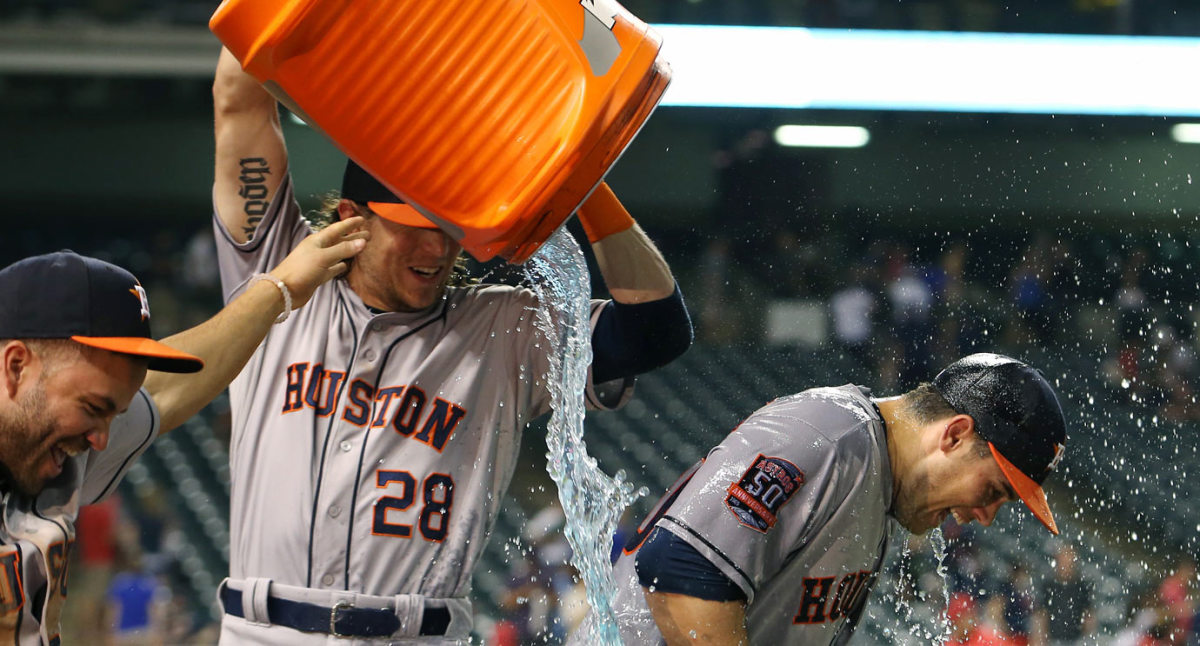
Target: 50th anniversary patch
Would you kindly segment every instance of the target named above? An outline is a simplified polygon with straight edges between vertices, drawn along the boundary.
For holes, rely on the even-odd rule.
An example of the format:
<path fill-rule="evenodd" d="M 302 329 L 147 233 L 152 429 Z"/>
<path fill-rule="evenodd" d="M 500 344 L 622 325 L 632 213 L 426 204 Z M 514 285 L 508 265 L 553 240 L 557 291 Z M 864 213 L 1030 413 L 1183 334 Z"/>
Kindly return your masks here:
<path fill-rule="evenodd" d="M 798 467 L 786 459 L 759 454 L 750 468 L 745 471 L 740 480 L 730 485 L 725 503 L 741 524 L 764 533 L 776 524 L 778 511 L 805 483 L 804 474 Z"/>

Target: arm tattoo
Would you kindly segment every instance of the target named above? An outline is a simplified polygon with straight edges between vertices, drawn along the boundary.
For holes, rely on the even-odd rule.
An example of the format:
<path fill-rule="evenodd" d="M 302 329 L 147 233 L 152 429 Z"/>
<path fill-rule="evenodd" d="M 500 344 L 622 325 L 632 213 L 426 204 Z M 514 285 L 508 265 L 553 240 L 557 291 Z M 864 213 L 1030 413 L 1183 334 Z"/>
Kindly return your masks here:
<path fill-rule="evenodd" d="M 269 205 L 268 196 L 268 189 L 265 182 L 271 172 L 266 159 L 257 157 L 241 159 L 239 180 L 241 184 L 239 195 L 245 200 L 243 208 L 246 218 L 244 229 L 247 239 L 252 239 Z"/>

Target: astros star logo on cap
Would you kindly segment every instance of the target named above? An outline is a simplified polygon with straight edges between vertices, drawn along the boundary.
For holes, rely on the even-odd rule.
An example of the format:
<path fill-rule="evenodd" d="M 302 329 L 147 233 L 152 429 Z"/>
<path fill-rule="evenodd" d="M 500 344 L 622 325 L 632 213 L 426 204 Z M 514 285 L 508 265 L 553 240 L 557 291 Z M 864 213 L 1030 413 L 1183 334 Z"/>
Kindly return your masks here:
<path fill-rule="evenodd" d="M 1053 471 L 1057 469 L 1065 453 L 1065 445 L 1060 443 L 1055 445 L 1055 455 L 1047 467 L 1047 471 Z"/>
<path fill-rule="evenodd" d="M 143 287 L 139 284 L 135 284 L 135 286 L 128 291 L 133 294 L 139 299 L 141 310 L 141 319 L 144 321 L 150 319 L 150 313 L 147 294 Z"/>

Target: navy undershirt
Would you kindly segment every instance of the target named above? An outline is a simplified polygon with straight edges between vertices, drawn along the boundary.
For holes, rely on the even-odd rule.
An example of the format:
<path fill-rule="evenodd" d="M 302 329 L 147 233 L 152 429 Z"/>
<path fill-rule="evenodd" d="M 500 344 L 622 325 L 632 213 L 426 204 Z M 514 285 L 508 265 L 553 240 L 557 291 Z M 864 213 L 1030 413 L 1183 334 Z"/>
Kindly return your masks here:
<path fill-rule="evenodd" d="M 680 290 L 677 284 L 672 294 L 664 299 L 637 304 L 624 304 L 609 300 L 601 312 L 592 335 L 592 382 L 598 384 L 620 378 L 631 377 L 664 365 L 681 355 L 691 344 L 693 337 L 692 325 Z"/>
<path fill-rule="evenodd" d="M 688 543 L 668 530 L 658 527 L 637 551 L 635 566 L 641 585 L 654 591 L 680 594 L 711 601 L 746 601 L 746 594 L 718 568 Z"/>

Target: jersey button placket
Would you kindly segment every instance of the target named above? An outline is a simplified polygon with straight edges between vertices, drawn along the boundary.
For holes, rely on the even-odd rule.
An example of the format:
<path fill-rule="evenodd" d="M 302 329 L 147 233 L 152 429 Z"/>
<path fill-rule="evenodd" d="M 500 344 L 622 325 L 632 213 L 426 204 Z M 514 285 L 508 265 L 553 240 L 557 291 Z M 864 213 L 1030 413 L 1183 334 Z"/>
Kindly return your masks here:
<path fill-rule="evenodd" d="M 323 586 L 327 587 L 342 583 L 346 565 L 347 533 L 352 514 L 348 513 L 348 501 L 352 499 L 356 488 L 352 478 L 346 478 L 343 474 L 356 472 L 358 465 L 358 456 L 354 450 L 359 444 L 362 429 L 346 422 L 339 417 L 335 421 L 332 432 L 343 437 L 334 444 L 325 456 L 324 472 L 325 476 L 317 509 L 321 510 L 316 520 L 314 530 L 314 575 L 320 573 L 319 579 L 313 578 Z M 338 405 L 340 411 L 346 410 L 345 393 Z"/>

